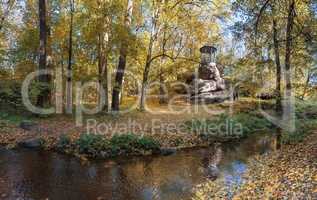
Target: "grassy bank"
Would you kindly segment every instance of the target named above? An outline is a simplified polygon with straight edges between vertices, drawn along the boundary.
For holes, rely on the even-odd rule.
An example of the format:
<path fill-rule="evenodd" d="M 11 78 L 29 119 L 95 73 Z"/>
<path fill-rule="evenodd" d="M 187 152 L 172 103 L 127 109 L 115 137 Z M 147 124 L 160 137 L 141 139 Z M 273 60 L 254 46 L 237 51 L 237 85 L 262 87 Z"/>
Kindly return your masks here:
<path fill-rule="evenodd" d="M 274 107 L 275 106 L 273 101 L 265 101 L 259 102 L 251 101 L 243 101 L 233 107 L 232 112 L 219 115 L 209 119 L 195 119 L 185 122 L 187 128 L 189 132 L 197 134 L 204 138 L 219 138 L 225 140 L 245 138 L 255 133 L 263 132 L 275 134 L 276 132 L 276 125 L 266 118 L 259 110 L 259 108 L 273 116 L 275 116 Z M 297 101 L 295 105 L 295 124 L 296 130 L 292 133 L 285 131 L 282 132 L 282 142 L 285 144 L 294 144 L 303 141 L 305 137 L 314 132 L 317 128 L 317 103 L 308 101 Z M 256 104 L 260 103 L 260 106 Z"/>

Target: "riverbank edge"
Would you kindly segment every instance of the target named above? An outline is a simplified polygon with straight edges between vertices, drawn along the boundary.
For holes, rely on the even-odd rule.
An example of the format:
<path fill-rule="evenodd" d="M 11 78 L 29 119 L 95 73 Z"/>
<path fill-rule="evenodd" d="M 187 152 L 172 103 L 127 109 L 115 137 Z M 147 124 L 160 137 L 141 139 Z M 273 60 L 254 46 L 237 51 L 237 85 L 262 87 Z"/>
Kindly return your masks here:
<path fill-rule="evenodd" d="M 194 200 L 209 199 L 226 199 L 241 200 L 248 199 L 252 200 L 263 199 L 316 199 L 317 195 L 317 165 L 316 161 L 317 157 L 317 129 L 316 129 L 302 141 L 298 143 L 283 145 L 281 149 L 266 154 L 253 156 L 248 159 L 249 168 L 243 176 L 244 181 L 242 185 L 233 189 L 233 191 L 228 192 L 227 188 L 222 186 L 225 180 L 207 181 L 199 185 L 193 189 L 194 195 L 192 199 Z"/>
<path fill-rule="evenodd" d="M 184 151 L 202 148 L 207 148 L 215 144 L 220 143 L 222 144 L 232 142 L 238 142 L 248 137 L 236 138 L 228 138 L 210 137 L 203 139 L 196 134 L 189 134 L 186 136 L 192 137 L 192 145 L 181 145 L 165 146 L 161 144 L 158 149 L 143 151 L 144 150 L 135 149 L 135 151 L 129 152 L 123 152 L 116 155 L 111 155 L 101 151 L 94 156 L 89 155 L 84 153 L 80 153 L 76 152 L 76 148 L 74 146 L 67 148 L 59 147 L 59 142 L 61 141 L 61 137 L 45 136 L 33 137 L 35 136 L 29 136 L 29 139 L 21 139 L 18 143 L 17 141 L 7 142 L 0 142 L 0 147 L 8 149 L 12 149 L 16 150 L 23 149 L 27 149 L 35 151 L 45 151 L 54 152 L 71 156 L 79 158 L 82 161 L 98 160 L 113 159 L 120 157 L 138 157 L 155 155 L 168 156 L 176 153 L 180 151 Z M 72 137 L 79 139 L 80 135 L 75 136 L 73 134 Z M 73 139 L 72 143 L 75 144 L 75 139 Z M 155 137 L 153 137 L 153 138 L 155 142 Z"/>

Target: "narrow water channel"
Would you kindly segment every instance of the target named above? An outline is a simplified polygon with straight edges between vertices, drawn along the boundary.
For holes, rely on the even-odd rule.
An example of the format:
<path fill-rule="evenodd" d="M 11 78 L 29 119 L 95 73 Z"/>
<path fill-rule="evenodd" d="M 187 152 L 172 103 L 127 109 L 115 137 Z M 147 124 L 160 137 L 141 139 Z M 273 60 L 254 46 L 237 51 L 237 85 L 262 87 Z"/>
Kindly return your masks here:
<path fill-rule="evenodd" d="M 71 157 L 50 152 L 40 152 L 28 150 L 10 150 L 0 149 L 0 199 L 42 199 L 65 200 L 63 199 L 86 200 L 104 199 L 109 200 L 125 200 L 129 199 L 144 200 L 158 199 L 167 200 L 191 199 L 192 195 L 192 188 L 210 179 L 210 166 L 213 161 L 215 152 L 220 149 L 221 155 L 219 166 L 219 177 L 224 178 L 228 190 L 233 187 L 242 183 L 244 174 L 248 168 L 247 159 L 253 155 L 266 153 L 270 151 L 273 137 L 266 135 L 260 134 L 239 142 L 222 145 L 216 149 L 215 147 L 182 151 L 170 156 L 155 156 L 119 159 L 107 161 L 101 161 L 91 162 L 89 166 L 84 166 L 76 159 Z"/>

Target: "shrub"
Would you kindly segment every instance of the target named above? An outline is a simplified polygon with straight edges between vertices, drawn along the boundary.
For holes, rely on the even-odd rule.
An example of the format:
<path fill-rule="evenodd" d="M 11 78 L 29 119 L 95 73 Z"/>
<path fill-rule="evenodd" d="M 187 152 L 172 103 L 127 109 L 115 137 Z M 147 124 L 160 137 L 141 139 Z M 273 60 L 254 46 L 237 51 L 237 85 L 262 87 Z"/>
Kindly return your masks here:
<path fill-rule="evenodd" d="M 159 150 L 160 146 L 160 144 L 152 138 L 150 137 L 143 137 L 138 140 L 138 148 L 142 149 L 143 150 L 150 151 L 148 150 L 156 151 L 154 150 Z"/>
<path fill-rule="evenodd" d="M 1 81 L 0 84 L 0 106 L 7 109 L 11 108 L 12 109 L 16 111 L 17 110 L 24 110 L 24 106 L 22 100 L 22 96 L 21 91 L 22 87 L 22 83 L 17 81 Z M 32 83 L 29 89 L 29 96 L 32 103 L 35 103 L 38 95 L 39 95 L 41 89 L 46 88 L 48 86 L 44 86 L 38 83 Z"/>
<path fill-rule="evenodd" d="M 63 150 L 64 151 L 66 149 L 70 148 L 71 144 L 71 140 L 69 136 L 65 135 L 61 135 L 59 138 L 57 145 L 57 149 L 59 150 Z"/>
<path fill-rule="evenodd" d="M 116 135 L 112 137 L 110 141 L 111 147 L 113 151 L 113 153 L 117 153 L 119 151 L 131 152 L 137 147 L 138 143 L 138 138 L 136 135 L 132 134 L 127 134 L 125 135 Z"/>
<path fill-rule="evenodd" d="M 296 114 L 297 118 L 302 119 L 308 119 L 308 120 L 312 119 L 316 119 L 317 117 L 317 104 L 314 102 L 306 101 L 308 102 L 302 101 L 300 102 L 296 102 Z"/>
<path fill-rule="evenodd" d="M 243 133 L 244 135 L 248 135 L 253 133 L 255 132 L 268 130 L 274 128 L 273 124 L 266 119 L 264 117 L 253 112 L 249 113 L 240 113 L 236 115 L 233 116 L 233 121 L 234 121 L 241 124 L 243 129 Z"/>
<path fill-rule="evenodd" d="M 109 141 L 104 138 L 104 137 L 100 135 L 86 134 L 81 134 L 80 138 L 75 142 L 75 144 L 80 154 L 88 154 L 93 156 L 97 156 L 101 151 L 107 151 L 105 150 L 109 149 Z"/>
<path fill-rule="evenodd" d="M 159 143 L 150 137 L 139 137 L 133 134 L 117 135 L 113 136 L 109 141 L 104 137 L 102 135 L 82 134 L 79 139 L 75 140 L 75 145 L 78 153 L 82 154 L 86 154 L 90 156 L 95 157 L 103 153 L 107 155 L 115 156 L 123 154 L 139 154 L 145 151 L 154 151 L 159 150 L 160 147 Z M 70 144 L 70 139 L 64 136 L 61 136 L 58 145 L 61 148 L 67 148 Z"/>
<path fill-rule="evenodd" d="M 4 121 L 8 123 L 7 124 L 15 125 L 19 126 L 23 122 L 31 123 L 32 124 L 34 119 L 35 119 L 33 115 L 30 113 L 20 113 L 22 112 L 16 113 L 16 111 L 12 112 L 11 111 L 7 112 L 9 110 L 5 110 L 0 112 L 0 121 Z"/>
<path fill-rule="evenodd" d="M 125 135 L 116 135 L 111 138 L 110 142 L 112 155 L 115 155 L 123 153 L 121 152 L 128 153 L 132 153 L 142 151 L 155 151 L 159 149 L 160 147 L 159 143 L 152 138 L 150 137 L 139 137 L 134 134 L 127 134 Z"/>
<path fill-rule="evenodd" d="M 297 132 L 293 133 L 286 133 L 282 134 L 282 143 L 285 144 L 295 144 L 301 142 L 302 142 L 305 137 L 306 134 L 305 134 L 301 132 Z"/>

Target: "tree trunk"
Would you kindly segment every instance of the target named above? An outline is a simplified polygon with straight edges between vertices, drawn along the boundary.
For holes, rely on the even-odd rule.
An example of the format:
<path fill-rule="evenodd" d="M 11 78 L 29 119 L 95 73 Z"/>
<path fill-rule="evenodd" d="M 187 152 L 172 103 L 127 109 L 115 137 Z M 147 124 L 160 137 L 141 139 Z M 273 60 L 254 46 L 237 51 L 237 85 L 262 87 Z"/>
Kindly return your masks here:
<path fill-rule="evenodd" d="M 274 51 L 275 55 L 276 71 L 276 88 L 275 92 L 276 98 L 276 111 L 279 116 L 280 116 L 283 111 L 282 103 L 281 87 L 281 69 L 282 71 L 280 60 L 279 43 L 278 38 L 277 23 L 275 19 L 273 19 L 273 35 Z M 276 129 L 276 150 L 279 150 L 281 147 L 282 130 L 280 126 L 277 126 Z"/>
<path fill-rule="evenodd" d="M 66 94 L 66 113 L 71 114 L 72 112 L 72 64 L 73 46 L 73 22 L 74 4 L 74 0 L 70 0 L 70 5 L 71 9 L 70 14 L 70 20 L 69 35 L 69 39 L 68 56 L 68 60 L 67 75 Z"/>
<path fill-rule="evenodd" d="M 3 17 L 5 16 L 1 17 L 0 22 L 0 32 L 3 27 L 4 21 L 5 21 L 5 17 Z"/>
<path fill-rule="evenodd" d="M 47 41 L 48 29 L 46 21 L 46 0 L 39 0 L 39 19 L 40 37 L 39 58 L 39 70 L 46 70 L 48 69 L 47 62 Z M 39 78 L 39 82 L 41 85 L 40 93 L 37 100 L 37 106 L 43 107 L 48 104 L 50 103 L 50 88 L 49 90 L 50 76 L 48 75 L 40 75 Z"/>
<path fill-rule="evenodd" d="M 285 62 L 285 77 L 286 87 L 287 97 L 291 97 L 292 93 L 291 70 L 291 62 L 292 44 L 292 34 L 294 22 L 295 8 L 295 0 L 290 0 L 289 10 L 287 23 L 286 38 L 286 43 Z"/>
<path fill-rule="evenodd" d="M 147 56 L 146 60 L 146 64 L 144 69 L 142 86 L 141 95 L 140 110 L 142 111 L 146 110 L 145 109 L 146 92 L 148 83 L 148 78 L 151 66 L 152 60 L 151 62 L 152 56 L 152 52 L 155 39 L 156 35 L 157 21 L 159 13 L 158 5 L 155 5 L 158 7 L 154 10 L 152 20 L 152 27 L 149 45 L 148 48 Z M 153 6 L 155 6 L 154 4 Z"/>
<path fill-rule="evenodd" d="M 145 105 L 146 93 L 148 82 L 148 78 L 150 70 L 151 65 L 151 61 L 153 44 L 153 40 L 152 37 L 149 45 L 148 54 L 146 59 L 146 63 L 143 75 L 142 87 L 141 94 L 140 110 L 143 111 L 145 110 Z"/>
<path fill-rule="evenodd" d="M 106 50 L 104 42 L 107 42 L 108 44 L 108 38 L 107 34 L 105 37 L 102 33 L 99 33 L 98 38 L 99 36 L 98 42 L 99 40 L 98 49 L 98 62 L 99 80 L 99 85 L 105 89 L 105 104 L 102 110 L 106 112 L 110 111 L 109 110 L 109 106 L 108 89 L 108 58 L 107 60 L 108 55 L 108 51 Z M 101 101 L 101 99 L 103 98 L 99 97 L 99 101 Z"/>
<path fill-rule="evenodd" d="M 292 35 L 294 22 L 295 12 L 295 0 L 290 0 L 288 15 L 286 34 L 286 39 L 285 60 L 285 82 L 286 86 L 285 97 L 285 102 L 283 112 L 283 123 L 288 133 L 291 133 L 295 131 L 295 122 L 294 99 L 292 93 L 292 81 L 291 83 L 292 75 L 291 63 L 292 45 L 293 40 Z"/>
<path fill-rule="evenodd" d="M 167 103 L 166 94 L 166 92 L 164 87 L 165 83 L 164 78 L 163 74 L 164 75 L 162 67 L 163 63 L 163 58 L 161 58 L 160 67 L 160 72 L 159 76 L 160 82 L 160 87 L 159 92 L 160 90 L 160 95 L 159 104 L 162 105 Z"/>
<path fill-rule="evenodd" d="M 113 88 L 112 103 L 112 110 L 115 111 L 119 111 L 120 97 L 120 95 L 122 87 L 123 78 L 126 65 L 126 48 L 125 50 L 121 49 L 124 47 L 121 47 L 120 53 L 119 62 L 116 73 L 115 82 L 115 84 Z"/>
<path fill-rule="evenodd" d="M 275 19 L 273 19 L 273 35 L 274 51 L 275 55 L 276 71 L 276 89 L 275 93 L 276 97 L 276 112 L 278 113 L 282 113 L 282 107 L 281 96 L 282 98 L 281 91 L 281 65 L 280 61 L 279 44 L 278 37 L 277 24 Z"/>
<path fill-rule="evenodd" d="M 305 84 L 302 96 L 301 97 L 302 100 L 304 100 L 306 95 L 309 84 L 312 74 L 311 75 L 311 71 L 310 69 L 307 75 L 307 78 Z"/>
<path fill-rule="evenodd" d="M 112 102 L 112 110 L 116 112 L 117 111 L 119 111 L 120 107 L 120 93 L 122 89 L 123 81 L 124 74 L 126 66 L 126 61 L 127 53 L 128 43 L 125 39 L 125 41 L 122 41 L 120 51 L 119 61 L 116 73 L 115 82 L 113 89 Z M 133 7 L 133 0 L 128 0 L 127 10 L 127 14 L 125 18 L 125 25 L 126 31 L 130 32 L 130 27 L 132 19 Z"/>
<path fill-rule="evenodd" d="M 103 69 L 102 74 L 103 78 L 102 81 L 103 79 L 102 86 L 104 87 L 105 93 L 105 105 L 103 109 L 103 111 L 108 112 L 109 112 L 109 91 L 108 80 L 109 82 L 108 77 L 108 53 L 107 53 L 108 51 L 107 50 L 104 56 L 103 68 L 101 69 Z"/>
<path fill-rule="evenodd" d="M 275 139 L 275 150 L 280 150 L 282 147 L 282 130 L 283 132 L 282 128 L 278 127 L 277 127 Z"/>
<path fill-rule="evenodd" d="M 164 72 L 163 72 L 164 56 L 160 58 L 160 70 L 159 74 L 160 84 L 160 96 L 159 103 L 160 105 L 167 104 L 167 101 L 165 87 Z M 167 41 L 166 34 L 166 28 L 167 24 L 164 20 L 163 25 L 163 31 L 162 29 L 163 35 L 163 39 L 161 49 L 164 55 L 165 53 L 165 49 Z M 163 0 L 162 3 L 164 4 L 164 8 L 167 7 L 166 2 L 167 1 Z M 164 11 L 165 13 L 165 10 Z"/>

